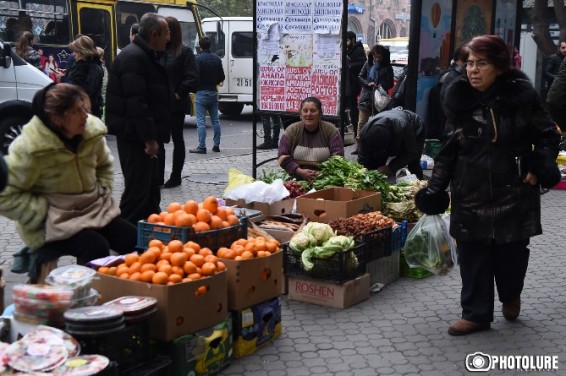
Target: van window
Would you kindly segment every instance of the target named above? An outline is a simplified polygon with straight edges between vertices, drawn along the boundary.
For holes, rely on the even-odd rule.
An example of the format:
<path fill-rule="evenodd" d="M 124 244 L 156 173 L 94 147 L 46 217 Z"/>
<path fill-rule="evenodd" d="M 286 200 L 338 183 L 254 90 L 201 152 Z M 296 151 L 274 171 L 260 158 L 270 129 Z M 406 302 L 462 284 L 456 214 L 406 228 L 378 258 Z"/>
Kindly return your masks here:
<path fill-rule="evenodd" d="M 224 39 L 224 33 L 221 33 L 220 39 L 216 36 L 219 35 L 215 32 L 207 31 L 206 34 L 210 39 L 211 43 L 211 46 L 210 51 L 215 54 L 219 57 L 221 58 L 225 56 Z"/>
<path fill-rule="evenodd" d="M 90 37 L 95 43 L 95 45 L 105 49 L 111 44 L 111 35 L 109 35 L 111 29 L 110 20 L 110 15 L 108 11 L 102 9 L 82 8 L 80 11 L 79 16 L 81 28 L 81 33 Z"/>
<path fill-rule="evenodd" d="M 150 12 L 156 12 L 156 7 L 150 4 L 124 2 L 118 2 L 116 6 L 116 11 L 118 38 L 118 46 L 122 49 L 130 43 L 129 37 L 130 33 L 130 28 L 133 23 L 139 23 L 139 21 L 144 14 Z"/>
<path fill-rule="evenodd" d="M 253 57 L 253 32 L 234 32 L 232 35 L 232 45 L 231 49 L 233 57 L 238 58 L 244 58 Z"/>
<path fill-rule="evenodd" d="M 36 0 L 22 1 L 20 10 L 18 2 L 13 0 L 0 1 L 0 36 L 7 41 L 16 41 L 23 31 L 30 31 L 37 37 L 40 43 L 51 44 L 64 44 L 69 43 L 71 39 L 70 34 L 68 9 L 66 0 Z"/>

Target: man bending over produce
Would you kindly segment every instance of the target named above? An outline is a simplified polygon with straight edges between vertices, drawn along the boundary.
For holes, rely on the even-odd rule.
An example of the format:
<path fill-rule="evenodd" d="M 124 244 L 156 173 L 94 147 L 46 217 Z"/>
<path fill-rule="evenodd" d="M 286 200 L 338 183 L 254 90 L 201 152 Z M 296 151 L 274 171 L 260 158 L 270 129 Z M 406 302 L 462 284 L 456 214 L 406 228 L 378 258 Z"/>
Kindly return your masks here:
<path fill-rule="evenodd" d="M 423 171 L 420 165 L 420 160 L 424 146 L 425 138 L 425 128 L 423 120 L 416 113 L 400 108 L 381 112 L 370 118 L 360 135 L 360 148 L 358 156 L 358 162 L 368 169 L 376 170 L 388 176 L 394 176 L 399 169 L 407 166 L 410 172 L 416 175 L 419 180 L 423 180 Z M 393 157 L 388 163 L 389 157 Z"/>

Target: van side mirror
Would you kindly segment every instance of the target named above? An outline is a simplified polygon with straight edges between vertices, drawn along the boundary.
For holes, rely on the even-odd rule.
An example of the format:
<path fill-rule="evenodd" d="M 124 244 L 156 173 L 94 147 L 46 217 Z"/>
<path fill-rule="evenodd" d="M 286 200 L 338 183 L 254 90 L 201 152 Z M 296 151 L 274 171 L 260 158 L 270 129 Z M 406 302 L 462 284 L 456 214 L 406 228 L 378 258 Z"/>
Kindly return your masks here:
<path fill-rule="evenodd" d="M 11 50 L 10 45 L 4 43 L 2 51 L 0 55 L 0 64 L 3 68 L 7 68 L 6 69 L 10 67 L 12 61 L 11 56 Z"/>

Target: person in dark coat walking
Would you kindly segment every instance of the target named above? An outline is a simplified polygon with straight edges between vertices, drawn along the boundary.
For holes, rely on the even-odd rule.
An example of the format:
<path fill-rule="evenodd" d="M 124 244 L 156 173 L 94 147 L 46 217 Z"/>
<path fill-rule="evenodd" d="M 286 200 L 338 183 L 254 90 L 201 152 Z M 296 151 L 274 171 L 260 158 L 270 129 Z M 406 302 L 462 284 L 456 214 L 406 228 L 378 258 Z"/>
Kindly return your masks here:
<path fill-rule="evenodd" d="M 166 71 L 157 58 L 157 53 L 164 51 L 169 38 L 169 28 L 165 18 L 155 13 L 146 13 L 140 20 L 139 34 L 135 37 L 134 42 L 127 45 L 115 59 L 110 70 L 107 94 L 106 116 L 109 133 L 116 136 L 118 152 L 125 185 L 120 204 L 123 217 L 133 223 L 146 218 L 151 214 L 160 212 L 159 165 L 158 161 L 159 145 L 170 136 L 170 90 Z"/>
<path fill-rule="evenodd" d="M 183 134 L 183 130 L 185 114 L 190 102 L 189 97 L 189 92 L 195 92 L 198 84 L 198 77 L 195 57 L 191 49 L 183 43 L 181 27 L 179 21 L 173 17 L 166 17 L 169 26 L 170 34 L 170 41 L 161 60 L 167 71 L 170 89 L 174 92 L 171 98 L 171 136 L 173 143 L 173 160 L 172 171 L 169 180 L 163 184 L 163 188 L 171 188 L 181 185 L 181 175 L 185 159 L 185 144 Z M 159 158 L 160 164 L 160 180 L 164 181 L 165 157 L 165 152 L 164 148 L 160 148 Z"/>
<path fill-rule="evenodd" d="M 367 61 L 364 64 L 358 76 L 358 79 L 362 87 L 362 92 L 358 102 L 359 115 L 357 135 L 357 142 L 359 142 L 361 131 L 364 126 L 367 122 L 370 116 L 378 112 L 373 105 L 373 92 L 379 87 L 386 91 L 393 87 L 394 81 L 394 74 L 393 69 L 390 63 L 390 51 L 385 47 L 381 45 L 376 45 L 371 48 Z"/>
<path fill-rule="evenodd" d="M 358 158 L 358 162 L 368 169 L 374 169 L 390 177 L 395 176 L 398 170 L 407 166 L 410 172 L 416 175 L 418 179 L 423 179 L 423 172 L 420 161 L 425 141 L 425 128 L 423 120 L 416 113 L 400 108 L 380 112 L 371 118 L 361 131 L 360 138 L 360 146 Z M 389 157 L 393 158 L 388 162 Z"/>
<path fill-rule="evenodd" d="M 361 41 L 357 41 L 357 35 L 352 31 L 348 31 L 346 35 L 346 51 L 347 67 L 345 89 L 345 103 L 346 107 L 349 111 L 351 123 L 354 129 L 354 136 L 357 137 L 357 126 L 359 118 L 358 101 L 358 97 L 361 91 L 361 85 L 358 79 L 359 74 L 363 66 L 367 59 L 364 47 Z"/>
<path fill-rule="evenodd" d="M 436 159 L 428 187 L 417 192 L 415 200 L 418 209 L 427 214 L 443 214 L 449 203 L 448 193 L 444 190 L 450 185 L 451 204 L 450 233 L 457 243 L 462 285 L 461 296 L 462 316 L 448 328 L 449 335 L 464 335 L 483 330 L 488 330 L 494 318 L 494 288 L 496 284 L 504 318 L 510 321 L 516 320 L 520 312 L 522 292 L 529 259 L 529 243 L 531 237 L 542 233 L 541 221 L 540 186 L 547 187 L 560 181 L 560 173 L 556 164 L 560 137 L 556 126 L 544 108 L 532 84 L 523 72 L 510 67 L 510 53 L 504 40 L 494 34 L 474 37 L 468 44 L 469 52 L 466 64 L 466 74 L 456 78 L 447 90 L 446 101 L 448 135 Z"/>
<path fill-rule="evenodd" d="M 564 58 L 548 92 L 546 100 L 548 109 L 554 120 L 563 131 L 566 131 L 566 60 Z"/>
<path fill-rule="evenodd" d="M 545 83 L 541 97 L 545 100 L 549 89 L 551 87 L 555 77 L 563 60 L 566 55 L 566 41 L 560 41 L 558 47 L 557 52 L 547 57 L 544 61 L 543 76 Z"/>
<path fill-rule="evenodd" d="M 91 103 L 91 113 L 100 118 L 102 115 L 102 110 L 103 102 L 102 91 L 104 72 L 100 58 L 100 55 L 93 40 L 86 35 L 82 35 L 73 41 L 69 47 L 73 53 L 75 62 L 69 70 L 55 72 L 58 78 L 65 83 L 75 84 L 82 87 L 88 93 Z"/>
<path fill-rule="evenodd" d="M 207 36 L 199 38 L 199 45 L 202 50 L 196 57 L 199 76 L 199 82 L 195 99 L 198 137 L 198 145 L 195 149 L 191 149 L 190 153 L 206 154 L 206 113 L 209 113 L 214 132 L 212 152 L 220 152 L 219 144 L 220 146 L 221 129 L 219 120 L 218 105 L 218 95 L 217 86 L 225 80 L 225 76 L 221 59 L 210 51 L 211 42 Z"/>

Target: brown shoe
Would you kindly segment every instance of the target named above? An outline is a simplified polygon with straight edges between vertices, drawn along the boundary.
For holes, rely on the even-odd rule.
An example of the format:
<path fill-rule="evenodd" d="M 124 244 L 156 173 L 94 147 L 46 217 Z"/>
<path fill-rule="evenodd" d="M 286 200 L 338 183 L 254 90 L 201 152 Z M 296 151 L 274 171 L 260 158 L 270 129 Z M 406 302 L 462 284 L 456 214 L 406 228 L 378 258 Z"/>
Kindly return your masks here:
<path fill-rule="evenodd" d="M 502 311 L 503 315 L 508 321 L 512 321 L 516 320 L 519 315 L 521 306 L 520 296 L 510 302 L 506 303 L 503 303 L 502 307 Z"/>
<path fill-rule="evenodd" d="M 448 329 L 448 333 L 453 336 L 458 336 L 470 334 L 475 332 L 482 331 L 490 329 L 490 323 L 481 324 L 469 321 L 464 319 L 460 319 L 453 323 Z"/>

